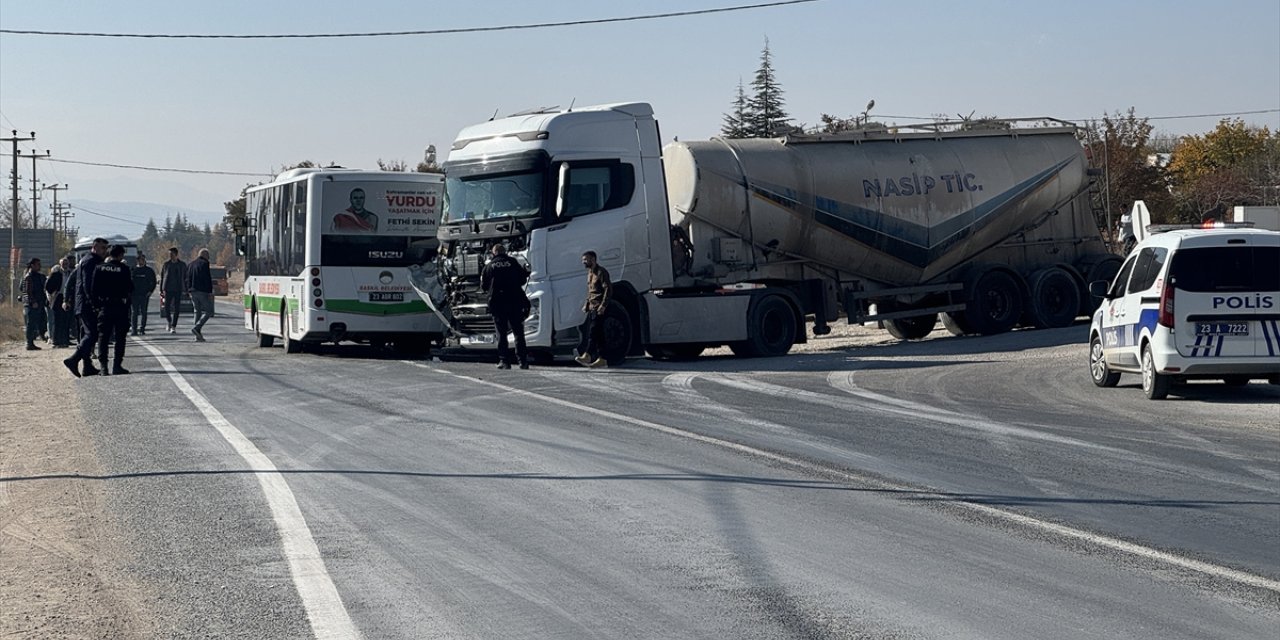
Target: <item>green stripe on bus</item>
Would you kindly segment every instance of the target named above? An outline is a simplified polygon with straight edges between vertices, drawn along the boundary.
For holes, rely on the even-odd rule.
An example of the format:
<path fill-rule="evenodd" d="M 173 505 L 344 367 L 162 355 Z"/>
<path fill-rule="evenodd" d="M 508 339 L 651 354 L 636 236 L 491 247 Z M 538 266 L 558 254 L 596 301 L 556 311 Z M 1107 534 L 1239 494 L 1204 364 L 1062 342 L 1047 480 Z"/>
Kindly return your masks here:
<path fill-rule="evenodd" d="M 256 299 L 257 308 L 260 312 L 277 314 L 281 313 L 282 307 L 280 298 L 260 297 Z M 296 309 L 296 303 L 292 305 Z"/>
<path fill-rule="evenodd" d="M 346 313 L 383 316 L 422 313 L 426 313 L 430 310 L 422 300 L 400 303 L 372 303 L 355 300 L 341 300 L 327 299 L 324 308 L 336 313 Z"/>

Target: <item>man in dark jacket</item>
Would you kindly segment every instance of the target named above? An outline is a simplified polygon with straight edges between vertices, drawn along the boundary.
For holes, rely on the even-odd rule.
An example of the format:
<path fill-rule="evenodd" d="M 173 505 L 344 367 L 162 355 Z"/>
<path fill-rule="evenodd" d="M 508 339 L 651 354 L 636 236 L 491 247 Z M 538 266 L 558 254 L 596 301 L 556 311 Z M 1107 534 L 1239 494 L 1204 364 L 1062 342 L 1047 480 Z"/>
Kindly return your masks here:
<path fill-rule="evenodd" d="M 122 366 L 128 330 L 130 303 L 133 286 L 130 270 L 124 262 L 124 246 L 114 244 L 109 251 L 109 259 L 96 267 L 92 288 L 92 298 L 98 314 L 98 361 L 101 375 L 108 375 L 107 359 L 109 343 L 115 341 L 114 357 L 110 373 L 114 375 L 123 375 L 131 373 Z"/>
<path fill-rule="evenodd" d="M 74 270 L 74 257 L 72 253 L 62 258 L 58 265 L 52 269 L 45 285 L 45 290 L 49 297 L 49 320 L 51 340 L 54 348 L 64 348 L 70 346 L 70 323 L 74 319 L 70 311 L 64 306 L 65 298 L 66 281 Z"/>
<path fill-rule="evenodd" d="M 178 258 L 178 247 L 170 247 L 169 252 L 169 259 L 161 265 L 160 288 L 164 313 L 168 321 L 168 332 L 173 334 L 176 330 L 181 301 L 186 290 L 187 283 L 186 264 Z"/>
<path fill-rule="evenodd" d="M 100 371 L 92 365 L 90 358 L 98 341 L 98 319 L 92 296 L 94 278 L 96 267 L 102 264 L 108 248 L 108 242 L 100 237 L 94 239 L 90 253 L 81 260 L 75 271 L 73 310 L 80 326 L 80 340 L 75 352 L 62 362 L 74 376 L 81 377 L 80 363 L 83 362 L 83 375 L 97 375 Z"/>
<path fill-rule="evenodd" d="M 149 301 L 157 286 L 157 277 L 154 270 L 148 266 L 145 255 L 139 253 L 136 259 L 136 265 L 131 271 L 133 287 L 130 312 L 130 319 L 131 335 L 145 335 Z"/>
<path fill-rule="evenodd" d="M 206 248 L 200 250 L 197 257 L 188 268 L 188 288 L 193 303 L 195 315 L 195 322 L 192 331 L 198 342 L 204 342 L 202 331 L 203 326 L 214 313 L 214 305 L 212 275 L 210 269 L 209 252 Z"/>
<path fill-rule="evenodd" d="M 529 312 L 530 304 L 524 290 L 530 272 L 505 252 L 505 246 L 499 243 L 492 246 L 493 256 L 482 272 L 481 289 L 489 293 L 488 309 L 494 321 L 498 345 L 500 369 L 511 369 L 511 360 L 507 334 L 512 333 L 516 343 L 516 354 L 521 369 L 528 369 L 528 358 L 523 323 Z"/>
<path fill-rule="evenodd" d="M 47 331 L 47 311 L 48 299 L 45 289 L 46 277 L 41 271 L 41 261 L 37 258 L 33 258 L 27 264 L 28 270 L 20 284 L 20 292 L 23 305 L 25 325 L 26 347 L 28 351 L 41 350 L 35 343 L 35 338 Z"/>

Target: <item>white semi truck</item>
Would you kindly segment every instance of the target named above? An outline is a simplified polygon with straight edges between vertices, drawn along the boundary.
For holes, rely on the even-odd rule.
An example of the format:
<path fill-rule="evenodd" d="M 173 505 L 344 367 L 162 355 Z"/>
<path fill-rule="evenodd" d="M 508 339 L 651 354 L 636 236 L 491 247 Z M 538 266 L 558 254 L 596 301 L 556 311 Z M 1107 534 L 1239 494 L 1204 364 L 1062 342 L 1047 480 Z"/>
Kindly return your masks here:
<path fill-rule="evenodd" d="M 495 335 L 478 279 L 492 244 L 501 242 L 530 268 L 531 313 L 525 324 L 526 340 L 534 354 L 568 354 L 577 345 L 586 285 L 581 253 L 591 249 L 613 276 L 614 294 L 605 321 L 605 356 L 611 363 L 646 351 L 657 358 L 692 358 L 708 347 L 726 345 L 741 356 L 779 356 L 806 339 L 806 317 L 812 316 L 815 335 L 825 334 L 842 309 L 850 322 L 877 321 L 902 340 L 924 337 L 941 319 L 953 333 L 997 334 L 1018 325 L 1065 326 L 1092 309 L 1085 284 L 1115 275 L 1120 259 L 1107 252 L 1090 208 L 1085 155 L 1068 123 L 1022 127 L 1010 120 L 953 132 L 941 125 L 911 130 L 868 129 L 835 135 L 672 143 L 661 149 L 658 124 L 648 103 L 625 103 L 564 110 L 536 110 L 462 129 L 445 164 L 446 185 L 439 260 L 414 271 L 415 288 L 451 328 L 459 347 L 493 349 Z"/>

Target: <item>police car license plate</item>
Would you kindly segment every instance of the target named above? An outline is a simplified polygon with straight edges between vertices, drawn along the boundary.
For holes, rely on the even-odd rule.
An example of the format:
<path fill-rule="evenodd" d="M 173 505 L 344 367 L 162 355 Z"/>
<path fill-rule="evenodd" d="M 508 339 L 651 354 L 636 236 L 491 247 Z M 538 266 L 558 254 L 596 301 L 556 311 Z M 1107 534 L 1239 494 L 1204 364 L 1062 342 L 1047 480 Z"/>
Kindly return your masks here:
<path fill-rule="evenodd" d="M 1209 335 L 1222 335 L 1245 336 L 1249 335 L 1249 322 L 1218 322 L 1216 323 L 1196 323 L 1196 335 L 1200 336 Z"/>
<path fill-rule="evenodd" d="M 404 302 L 404 292 L 369 292 L 369 302 Z"/>

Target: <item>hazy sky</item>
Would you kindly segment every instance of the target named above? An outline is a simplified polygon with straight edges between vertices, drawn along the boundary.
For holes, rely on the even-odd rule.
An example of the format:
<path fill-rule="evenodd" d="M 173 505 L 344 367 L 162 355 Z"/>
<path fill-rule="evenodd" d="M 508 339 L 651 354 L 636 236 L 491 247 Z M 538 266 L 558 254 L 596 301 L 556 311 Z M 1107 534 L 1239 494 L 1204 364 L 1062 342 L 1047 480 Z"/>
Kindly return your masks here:
<path fill-rule="evenodd" d="M 262 173 L 303 159 L 373 169 L 378 158 L 417 163 L 428 143 L 438 146 L 441 160 L 462 126 L 536 106 L 642 101 L 652 102 L 667 138 L 702 139 L 717 133 L 740 80 L 750 83 L 767 36 L 790 116 L 811 125 L 825 112 L 850 117 L 875 98 L 873 115 L 896 116 L 968 113 L 1084 119 L 1131 107 L 1148 117 L 1264 110 L 1271 113 L 1241 116 L 1247 123 L 1280 128 L 1280 4 L 1275 0 L 1167 1 L 894 1 L 825 0 L 809 4 L 637 22 L 449 35 L 287 40 L 193 40 L 101 38 L 0 34 L 0 130 L 37 131 L 36 148 L 67 160 L 157 167 Z M 0 23 L 2 29 L 142 33 L 257 34 L 430 30 L 593 19 L 750 4 L 751 0 L 653 0 L 629 3 L 542 0 L 340 1 L 224 0 L 213 2 L 2 0 Z M 99 201 L 141 201 L 215 212 L 255 178 L 137 171 L 41 161 L 39 180 L 70 185 L 63 198 Z M 1220 118 L 1153 120 L 1159 130 L 1177 134 L 1208 132 Z M 21 160 L 19 172 L 29 179 L 31 160 Z M 121 232 L 135 235 L 139 227 L 121 223 Z M 4 186 L 13 160 L 3 158 Z M 75 222 L 101 224 L 81 212 Z M 139 217 L 115 207 L 110 214 Z"/>

